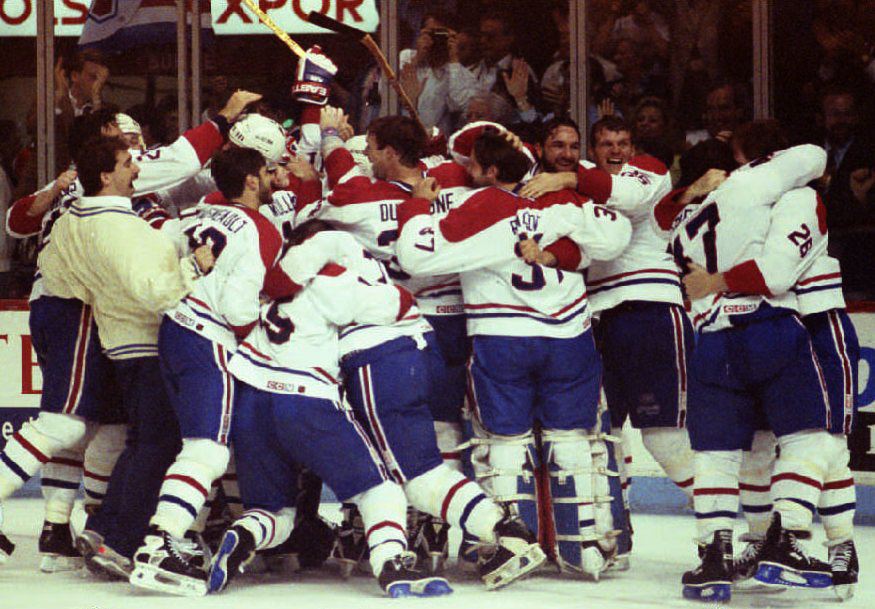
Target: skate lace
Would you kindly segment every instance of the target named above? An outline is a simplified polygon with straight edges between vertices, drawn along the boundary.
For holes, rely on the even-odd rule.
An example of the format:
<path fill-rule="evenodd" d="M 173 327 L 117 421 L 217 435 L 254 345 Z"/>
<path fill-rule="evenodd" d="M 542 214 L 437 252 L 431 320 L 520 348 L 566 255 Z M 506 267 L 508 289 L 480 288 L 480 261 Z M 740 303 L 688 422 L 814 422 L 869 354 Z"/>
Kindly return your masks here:
<path fill-rule="evenodd" d="M 733 565 L 737 567 L 740 566 L 745 566 L 755 561 L 757 558 L 763 546 L 763 541 L 749 542 L 738 557 L 733 558 Z"/>
<path fill-rule="evenodd" d="M 799 541 L 795 535 L 790 535 L 790 547 L 792 552 L 796 553 L 805 561 L 810 563 L 812 560 L 807 551 Z"/>
<path fill-rule="evenodd" d="M 169 556 L 170 556 L 185 564 L 188 562 L 188 555 L 185 553 L 187 548 L 191 545 L 193 545 L 191 541 L 184 538 L 182 539 L 176 539 L 167 534 L 165 537 L 165 545 Z"/>
<path fill-rule="evenodd" d="M 173 540 L 176 546 L 177 551 L 184 557 L 189 558 L 201 554 L 201 549 L 199 545 L 195 540 L 184 537 L 178 540 Z"/>
<path fill-rule="evenodd" d="M 834 548 L 833 553 L 830 559 L 832 570 L 837 571 L 847 571 L 850 565 L 852 554 L 852 549 L 850 544 L 842 544 Z"/>

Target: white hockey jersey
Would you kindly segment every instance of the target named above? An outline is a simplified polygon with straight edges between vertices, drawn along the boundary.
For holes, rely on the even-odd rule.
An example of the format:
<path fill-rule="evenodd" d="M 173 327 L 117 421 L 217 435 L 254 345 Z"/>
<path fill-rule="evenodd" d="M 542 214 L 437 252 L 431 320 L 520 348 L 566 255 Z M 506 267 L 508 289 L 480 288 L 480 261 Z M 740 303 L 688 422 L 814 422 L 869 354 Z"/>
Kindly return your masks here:
<path fill-rule="evenodd" d="M 632 236 L 628 246 L 618 257 L 608 261 L 594 261 L 587 269 L 586 280 L 593 310 L 597 312 L 607 310 L 627 301 L 663 302 L 681 305 L 683 301 L 679 275 L 671 255 L 667 251 L 667 239 L 653 230 L 650 220 L 651 210 L 671 189 L 671 179 L 667 168 L 651 155 L 633 156 L 618 175 L 608 174 L 587 161 L 582 161 L 578 171 L 578 192 L 592 198 L 595 203 L 603 204 L 627 217 L 632 225 Z"/>
<path fill-rule="evenodd" d="M 826 164 L 826 155 L 823 149 L 811 144 L 788 149 L 766 158 L 755 161 L 735 171 L 695 209 L 687 209 L 676 220 L 678 224 L 671 235 L 672 250 L 678 265 L 684 272 L 691 261 L 712 273 L 728 271 L 741 262 L 761 256 L 769 233 L 772 207 L 784 193 L 803 186 L 822 175 Z M 717 331 L 731 326 L 759 310 L 764 303 L 776 308 L 798 310 L 796 296 L 789 292 L 778 294 L 748 294 L 725 292 L 692 301 L 693 325 L 701 332 Z"/>
<path fill-rule="evenodd" d="M 628 243 L 632 227 L 624 217 L 600 206 L 583 205 L 582 196 L 570 191 L 553 193 L 536 201 L 520 197 L 506 190 L 490 187 L 475 190 L 442 220 L 430 216 L 428 200 L 411 199 L 399 208 L 399 236 L 397 254 L 403 269 L 413 275 L 459 272 L 461 279 L 469 335 L 574 337 L 588 329 L 591 321 L 586 289 L 582 274 L 526 264 L 517 254 L 517 243 L 528 236 L 547 244 L 565 235 L 587 248 L 594 259 L 617 256 Z"/>
<path fill-rule="evenodd" d="M 198 205 L 191 225 L 184 230 L 192 249 L 204 244 L 210 245 L 216 261 L 210 272 L 196 281 L 191 292 L 166 314 L 177 323 L 202 336 L 233 350 L 236 346 L 238 338 L 245 336 L 259 317 L 260 298 L 267 270 L 273 267 L 280 255 L 282 240 L 273 225 L 258 212 L 236 203 L 224 202 Z"/>
<path fill-rule="evenodd" d="M 332 190 L 328 198 L 302 211 L 302 218 L 314 217 L 330 222 L 336 227 L 352 234 L 366 250 L 378 259 L 385 262 L 390 277 L 413 293 L 423 314 L 430 315 L 451 315 L 461 313 L 461 291 L 456 277 L 425 276 L 414 279 L 400 268 L 395 255 L 395 242 L 398 235 L 397 206 L 409 198 L 412 188 L 406 184 L 373 179 L 361 174 L 349 152 L 341 147 L 331 152 L 325 163 Z M 446 193 L 435 202 L 434 209 L 436 214 L 445 215 L 455 205 L 456 193 L 450 185 L 454 179 L 449 168 L 431 168 L 432 175 L 448 184 Z"/>
<path fill-rule="evenodd" d="M 262 306 L 259 323 L 239 346 L 229 364 L 229 370 L 238 379 L 261 390 L 340 401 L 339 329 L 354 322 L 366 324 L 390 324 L 407 313 L 413 299 L 392 285 L 369 286 L 360 282 L 358 276 L 341 266 L 332 264 L 326 267 L 291 300 L 278 301 Z"/>
<path fill-rule="evenodd" d="M 187 131 L 171 145 L 143 152 L 130 151 L 141 170 L 134 182 L 134 198 L 178 185 L 198 173 L 203 165 L 223 144 L 224 139 L 218 127 L 210 120 L 203 124 Z M 82 185 L 77 180 L 57 196 L 43 216 L 28 216 L 27 212 L 38 194 L 52 188 L 54 181 L 40 191 L 16 201 L 9 209 L 6 219 L 6 230 L 12 237 L 25 238 L 38 235 L 38 250 L 42 250 L 49 241 L 51 229 L 58 218 L 83 197 Z M 31 302 L 46 293 L 38 268 L 30 298 Z"/>
<path fill-rule="evenodd" d="M 723 275 L 730 291 L 760 294 L 777 294 L 789 291 L 796 295 L 800 313 L 804 315 L 845 307 L 841 286 L 841 275 L 838 261 L 826 254 L 828 239 L 825 208 L 814 190 L 806 187 L 785 193 L 771 210 L 769 231 L 760 255 L 736 265 Z"/>

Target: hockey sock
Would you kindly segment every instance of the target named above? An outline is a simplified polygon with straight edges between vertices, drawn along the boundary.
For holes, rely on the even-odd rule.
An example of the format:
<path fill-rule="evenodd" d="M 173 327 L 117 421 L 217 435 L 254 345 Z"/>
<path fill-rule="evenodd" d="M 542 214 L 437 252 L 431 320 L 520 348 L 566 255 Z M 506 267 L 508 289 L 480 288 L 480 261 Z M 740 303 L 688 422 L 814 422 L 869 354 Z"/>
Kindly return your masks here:
<path fill-rule="evenodd" d="M 455 470 L 462 472 L 462 455 L 458 447 L 463 443 L 463 436 L 462 429 L 460 424 L 441 421 L 434 422 L 438 447 L 445 464 Z"/>
<path fill-rule="evenodd" d="M 354 497 L 347 499 L 358 505 L 365 531 L 365 536 L 370 552 L 369 560 L 375 577 L 379 577 L 385 562 L 407 549 L 405 524 L 407 500 L 401 487 L 392 482 L 386 481 Z"/>
<path fill-rule="evenodd" d="M 118 459 L 125 447 L 127 436 L 127 425 L 121 424 L 114 424 L 110 425 L 99 425 L 84 454 L 84 470 L 85 506 L 100 506 L 104 498 L 110 477 Z"/>
<path fill-rule="evenodd" d="M 833 434 L 830 441 L 834 446 L 829 470 L 824 482 L 823 490 L 818 505 L 818 512 L 821 518 L 827 539 L 827 544 L 831 546 L 853 539 L 853 522 L 856 505 L 856 495 L 853 476 L 848 466 L 849 458 L 849 453 L 846 436 L 839 434 Z"/>
<path fill-rule="evenodd" d="M 42 411 L 36 420 L 26 422 L 8 441 L 3 452 L 0 452 L 0 500 L 5 499 L 18 489 L 59 451 L 76 445 L 86 433 L 85 421 L 78 417 Z"/>
<path fill-rule="evenodd" d="M 212 482 L 224 472 L 227 466 L 229 452 L 227 447 L 211 440 L 201 439 L 184 439 L 182 449 L 166 473 L 159 495 L 159 503 L 150 523 L 158 526 L 175 537 L 182 537 L 195 520 L 208 497 Z"/>
<path fill-rule="evenodd" d="M 503 516 L 501 509 L 493 500 L 489 499 L 478 485 L 447 465 L 443 464 L 405 483 L 404 489 L 411 504 L 417 509 L 438 517 L 453 526 L 457 526 L 486 542 L 494 542 L 493 529 Z"/>
<path fill-rule="evenodd" d="M 709 544 L 715 531 L 732 529 L 739 506 L 739 473 L 742 456 L 742 450 L 735 451 L 694 451 L 695 479 L 693 497 L 696 516 L 697 536 L 700 543 Z"/>
<path fill-rule="evenodd" d="M 45 520 L 52 523 L 61 524 L 69 523 L 77 492 L 82 481 L 84 451 L 85 447 L 81 443 L 71 449 L 64 449 L 59 451 L 43 466 L 41 474 L 41 488 L 45 503 Z"/>
<path fill-rule="evenodd" d="M 209 520 L 217 493 L 219 481 L 214 481 L 210 488 L 209 494 L 203 506 L 199 511 L 196 519 L 189 528 L 189 530 L 199 533 L 203 533 Z"/>
<path fill-rule="evenodd" d="M 814 512 L 823 488 L 823 482 L 829 469 L 831 437 L 825 430 L 810 430 L 791 434 L 778 438 L 780 451 L 774 467 L 771 489 L 774 511 L 781 513 L 783 529 L 809 531 L 812 521 Z"/>
<path fill-rule="evenodd" d="M 266 550 L 277 546 L 285 542 L 290 536 L 293 526 L 294 515 L 292 508 L 284 508 L 276 512 L 256 508 L 246 510 L 243 514 L 232 526 L 241 526 L 251 533 L 256 543 L 255 550 Z"/>
<path fill-rule="evenodd" d="M 739 483 L 741 508 L 748 526 L 748 531 L 751 536 L 757 539 L 763 539 L 771 521 L 772 504 L 771 495 L 771 478 L 776 455 L 775 447 L 776 443 L 774 435 L 769 431 L 757 431 L 754 436 L 751 451 L 744 451 L 742 459 Z"/>
<path fill-rule="evenodd" d="M 630 494 L 630 486 L 632 482 L 631 472 L 631 468 L 633 461 L 633 456 L 631 452 L 631 445 L 629 441 L 628 434 L 623 433 L 622 428 L 612 428 L 611 435 L 621 438 L 621 442 L 615 443 L 616 460 L 618 465 L 618 469 L 623 499 L 624 508 L 628 510 L 630 506 L 629 496 Z"/>
<path fill-rule="evenodd" d="M 690 445 L 689 435 L 686 428 L 660 427 L 641 430 L 643 443 L 652 456 L 660 465 L 667 475 L 688 497 L 692 497 L 694 472 L 694 461 L 693 452 Z"/>

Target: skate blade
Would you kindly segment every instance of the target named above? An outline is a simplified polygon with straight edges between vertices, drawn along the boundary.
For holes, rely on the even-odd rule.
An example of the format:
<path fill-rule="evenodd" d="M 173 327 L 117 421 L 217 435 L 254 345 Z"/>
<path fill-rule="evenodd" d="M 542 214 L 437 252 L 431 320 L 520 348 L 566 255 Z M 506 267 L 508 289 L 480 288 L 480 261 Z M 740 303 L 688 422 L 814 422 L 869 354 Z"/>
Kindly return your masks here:
<path fill-rule="evenodd" d="M 389 584 L 386 589 L 386 594 L 391 598 L 422 597 L 434 597 L 447 595 L 454 592 L 445 578 L 435 577 L 408 581 L 402 580 Z"/>
<path fill-rule="evenodd" d="M 815 588 L 816 589 L 832 587 L 832 579 L 831 574 L 816 572 L 797 571 L 769 561 L 761 561 L 754 578 L 763 584 L 793 587 Z"/>
<path fill-rule="evenodd" d="M 843 602 L 849 600 L 853 597 L 855 592 L 856 584 L 844 584 L 840 585 L 834 585 L 833 590 L 835 595 L 839 600 Z"/>
<path fill-rule="evenodd" d="M 445 563 L 446 556 L 441 552 L 429 552 L 428 559 L 428 573 L 434 574 L 443 572 Z"/>
<path fill-rule="evenodd" d="M 538 544 L 531 544 L 525 553 L 517 555 L 498 569 L 482 578 L 488 590 L 496 590 L 504 587 L 526 576 L 546 562 L 547 556 Z"/>
<path fill-rule="evenodd" d="M 40 567 L 40 571 L 44 573 L 56 573 L 61 572 L 76 571 L 82 568 L 85 563 L 84 559 L 80 556 L 71 557 L 52 554 L 43 554 L 41 560 Z"/>
<path fill-rule="evenodd" d="M 776 594 L 784 592 L 788 589 L 784 586 L 778 585 L 768 585 L 758 581 L 751 576 L 750 577 L 732 582 L 732 588 L 733 592 L 743 594 Z"/>
<path fill-rule="evenodd" d="M 610 560 L 606 566 L 605 571 L 609 571 L 624 572 L 630 570 L 630 558 L 628 554 L 617 556 L 612 560 Z"/>
<path fill-rule="evenodd" d="M 700 586 L 684 585 L 683 590 L 683 598 L 703 602 L 723 602 L 731 600 L 731 587 L 729 582 L 717 582 Z"/>
<path fill-rule="evenodd" d="M 189 577 L 174 575 L 148 564 L 138 564 L 131 574 L 129 579 L 130 583 L 136 587 L 165 593 L 177 596 L 194 597 L 203 596 L 207 594 L 206 582 Z"/>
<path fill-rule="evenodd" d="M 115 562 L 104 558 L 97 554 L 84 559 L 86 568 L 91 574 L 104 581 L 125 581 L 129 580 L 130 572 L 126 570 Z"/>

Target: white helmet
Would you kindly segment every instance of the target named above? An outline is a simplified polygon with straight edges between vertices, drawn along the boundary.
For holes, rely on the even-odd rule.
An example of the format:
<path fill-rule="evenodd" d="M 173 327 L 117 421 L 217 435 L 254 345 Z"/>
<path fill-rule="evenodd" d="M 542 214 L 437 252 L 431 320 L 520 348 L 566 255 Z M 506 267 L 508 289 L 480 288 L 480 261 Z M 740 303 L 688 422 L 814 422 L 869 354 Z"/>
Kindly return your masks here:
<path fill-rule="evenodd" d="M 123 113 L 117 113 L 115 117 L 120 131 L 124 134 L 133 134 L 142 135 L 142 129 L 138 122 L 128 115 Z"/>
<path fill-rule="evenodd" d="M 372 176 L 372 168 L 371 163 L 366 153 L 367 139 L 365 135 L 357 135 L 350 138 L 345 142 L 344 146 L 351 154 L 356 164 L 366 176 Z"/>
<path fill-rule="evenodd" d="M 258 114 L 247 114 L 232 125 L 229 134 L 229 141 L 240 147 L 253 149 L 259 151 L 269 163 L 281 163 L 286 153 L 286 137 L 285 130 L 275 121 Z"/>

